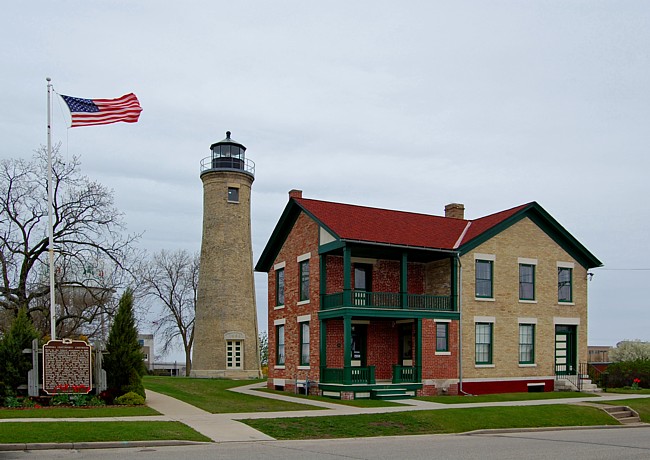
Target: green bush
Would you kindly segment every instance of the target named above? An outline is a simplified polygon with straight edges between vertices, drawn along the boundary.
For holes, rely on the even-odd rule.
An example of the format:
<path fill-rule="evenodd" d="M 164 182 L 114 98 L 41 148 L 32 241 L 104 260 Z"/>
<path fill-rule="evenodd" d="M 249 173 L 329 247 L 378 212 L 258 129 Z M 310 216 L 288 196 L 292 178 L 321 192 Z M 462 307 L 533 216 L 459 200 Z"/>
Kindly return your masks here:
<path fill-rule="evenodd" d="M 140 395 L 134 392 L 129 392 L 115 399 L 115 404 L 120 405 L 127 405 L 131 406 L 138 405 L 145 405 L 145 399 Z"/>
<path fill-rule="evenodd" d="M 51 397 L 50 402 L 49 401 L 50 406 L 61 406 L 70 405 L 70 397 L 68 394 L 64 393 L 62 394 L 57 394 Z"/>
<path fill-rule="evenodd" d="M 10 408 L 17 408 L 21 407 L 21 400 L 18 398 L 14 396 L 7 396 L 4 401 L 4 406 Z"/>
<path fill-rule="evenodd" d="M 96 396 L 92 396 L 89 400 L 88 399 L 87 406 L 103 406 L 107 405 L 105 403 L 100 397 Z"/>
<path fill-rule="evenodd" d="M 643 388 L 650 388 L 650 360 L 636 360 L 634 361 L 624 361 L 610 364 L 607 369 L 608 376 L 607 383 L 607 387 L 616 388 L 631 387 L 635 379 L 639 379 L 638 387 Z"/>

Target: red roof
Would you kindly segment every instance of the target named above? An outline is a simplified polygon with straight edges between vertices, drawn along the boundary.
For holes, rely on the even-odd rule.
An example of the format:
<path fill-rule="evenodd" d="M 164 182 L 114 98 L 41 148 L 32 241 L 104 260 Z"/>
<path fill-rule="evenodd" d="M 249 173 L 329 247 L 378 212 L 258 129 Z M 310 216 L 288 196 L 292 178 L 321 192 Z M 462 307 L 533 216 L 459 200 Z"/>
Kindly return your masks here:
<path fill-rule="evenodd" d="M 515 214 L 530 204 L 523 205 L 473 220 L 460 219 L 345 204 L 300 198 L 293 198 L 302 208 L 313 216 L 343 240 L 361 241 L 417 247 L 452 250 L 481 234 Z"/>

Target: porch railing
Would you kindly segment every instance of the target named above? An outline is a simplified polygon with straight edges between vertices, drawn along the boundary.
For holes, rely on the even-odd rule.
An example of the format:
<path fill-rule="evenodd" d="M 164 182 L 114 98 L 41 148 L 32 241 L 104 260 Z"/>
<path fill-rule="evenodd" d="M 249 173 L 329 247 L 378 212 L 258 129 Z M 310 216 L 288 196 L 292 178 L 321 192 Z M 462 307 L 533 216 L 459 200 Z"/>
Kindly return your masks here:
<path fill-rule="evenodd" d="M 556 364 L 555 369 L 555 380 L 559 380 L 561 379 L 569 381 L 578 391 L 582 391 L 582 384 L 583 378 L 589 378 L 588 369 L 588 363 L 580 363 L 576 366 L 568 366 L 565 364 Z"/>
<path fill-rule="evenodd" d="M 420 368 L 416 366 L 411 366 L 393 365 L 393 374 L 392 383 L 419 383 L 421 379 L 420 378 Z"/>
<path fill-rule="evenodd" d="M 321 367 L 320 378 L 322 383 L 360 384 L 376 384 L 375 373 L 375 366 L 366 366 L 364 367 L 355 367 L 333 368 Z"/>
<path fill-rule="evenodd" d="M 410 294 L 402 295 L 401 293 L 383 292 L 372 292 L 356 290 L 351 290 L 347 300 L 344 292 L 331 293 L 323 296 L 322 308 L 325 310 L 329 309 L 345 307 L 370 308 L 404 309 L 413 310 L 450 311 L 455 311 L 451 300 L 451 296 L 445 296 Z"/>

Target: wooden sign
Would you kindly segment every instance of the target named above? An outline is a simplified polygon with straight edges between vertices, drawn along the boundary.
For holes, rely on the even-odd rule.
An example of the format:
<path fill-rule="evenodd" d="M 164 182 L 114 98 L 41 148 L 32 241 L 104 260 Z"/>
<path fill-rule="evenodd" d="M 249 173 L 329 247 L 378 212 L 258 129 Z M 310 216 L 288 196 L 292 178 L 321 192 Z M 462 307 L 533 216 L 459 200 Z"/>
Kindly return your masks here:
<path fill-rule="evenodd" d="M 90 393 L 92 385 L 91 346 L 84 341 L 64 339 L 62 340 L 51 340 L 43 346 L 43 390 L 48 394 L 74 393 L 83 394 Z"/>

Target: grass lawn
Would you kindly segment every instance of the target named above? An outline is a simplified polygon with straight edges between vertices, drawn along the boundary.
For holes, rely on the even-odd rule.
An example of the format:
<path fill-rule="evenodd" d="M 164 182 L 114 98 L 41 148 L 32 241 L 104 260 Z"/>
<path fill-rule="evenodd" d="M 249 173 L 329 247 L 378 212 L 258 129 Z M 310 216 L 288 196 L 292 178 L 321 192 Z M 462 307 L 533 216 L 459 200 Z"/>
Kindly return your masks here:
<path fill-rule="evenodd" d="M 629 394 L 645 394 L 650 395 L 650 389 L 640 389 L 636 390 L 620 388 L 608 388 L 606 393 Z"/>
<path fill-rule="evenodd" d="M 142 416 L 161 415 L 157 411 L 146 406 L 101 406 L 99 407 L 49 407 L 22 409 L 10 409 L 4 408 L 0 409 L 0 419 L 23 418 L 75 418 L 108 417 Z"/>
<path fill-rule="evenodd" d="M 294 397 L 298 400 L 302 399 L 305 400 L 313 400 L 339 404 L 356 407 L 380 407 L 403 406 L 405 405 L 393 401 L 389 401 L 368 399 L 343 400 L 327 397 L 310 395 L 310 396 L 303 395 L 267 389 L 259 389 L 258 391 L 269 393 L 273 393 L 286 396 Z"/>
<path fill-rule="evenodd" d="M 321 417 L 298 417 L 268 420 L 262 419 L 248 419 L 243 422 L 277 439 L 312 439 L 431 434 L 464 432 L 481 429 L 544 427 L 608 425 L 618 425 L 619 423 L 599 409 L 590 407 L 569 405 L 552 405 L 548 406 L 491 407 L 463 409 L 446 409 L 442 410 Z"/>
<path fill-rule="evenodd" d="M 246 385 L 257 382 L 253 380 L 200 379 L 193 378 L 145 376 L 143 380 L 145 388 L 168 395 L 193 405 L 211 413 L 233 413 L 256 412 L 289 411 L 312 410 L 319 408 L 303 404 L 274 400 L 266 398 L 241 394 L 226 390 L 234 387 Z"/>
<path fill-rule="evenodd" d="M 180 422 L 44 422 L 33 423 L 13 422 L 2 422 L 0 426 L 0 443 L 57 443 L 80 442 L 123 441 L 158 440 L 181 440 L 211 442 L 209 439 Z"/>
<path fill-rule="evenodd" d="M 435 396 L 419 397 L 415 399 L 444 404 L 458 404 L 475 403 L 492 402 L 515 401 L 535 400 L 556 399 L 583 397 L 597 397 L 596 395 L 588 393 L 568 392 L 542 392 L 538 393 L 509 393 L 493 394 L 474 396 Z"/>
<path fill-rule="evenodd" d="M 642 422 L 646 423 L 650 423 L 650 398 L 643 398 L 639 399 L 632 399 L 613 401 L 607 402 L 604 404 L 629 406 L 637 412 L 638 412 Z"/>

